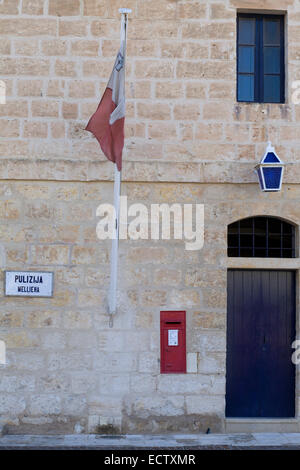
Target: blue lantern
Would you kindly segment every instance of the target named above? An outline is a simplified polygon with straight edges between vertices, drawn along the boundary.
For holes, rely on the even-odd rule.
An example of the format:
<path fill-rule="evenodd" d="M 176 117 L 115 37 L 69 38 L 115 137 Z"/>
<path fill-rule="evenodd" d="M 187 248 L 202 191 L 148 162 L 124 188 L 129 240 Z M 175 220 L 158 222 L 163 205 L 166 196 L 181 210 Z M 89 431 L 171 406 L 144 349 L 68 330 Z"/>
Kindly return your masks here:
<path fill-rule="evenodd" d="M 280 159 L 276 153 L 274 147 L 272 147 L 271 142 L 268 142 L 266 152 L 260 164 L 258 164 L 255 168 L 258 175 L 261 191 L 279 191 L 281 190 L 283 174 L 284 170 L 284 163 Z"/>

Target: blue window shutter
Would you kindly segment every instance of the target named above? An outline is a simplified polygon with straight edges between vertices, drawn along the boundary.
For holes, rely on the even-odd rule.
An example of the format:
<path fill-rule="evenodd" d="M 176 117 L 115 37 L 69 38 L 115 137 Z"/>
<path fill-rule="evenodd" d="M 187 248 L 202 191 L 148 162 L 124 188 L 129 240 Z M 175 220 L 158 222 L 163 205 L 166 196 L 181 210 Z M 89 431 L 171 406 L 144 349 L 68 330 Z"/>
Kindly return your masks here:
<path fill-rule="evenodd" d="M 284 59 L 284 16 L 280 15 L 239 14 L 237 18 L 237 101 L 275 103 L 284 103 L 285 80 Z"/>

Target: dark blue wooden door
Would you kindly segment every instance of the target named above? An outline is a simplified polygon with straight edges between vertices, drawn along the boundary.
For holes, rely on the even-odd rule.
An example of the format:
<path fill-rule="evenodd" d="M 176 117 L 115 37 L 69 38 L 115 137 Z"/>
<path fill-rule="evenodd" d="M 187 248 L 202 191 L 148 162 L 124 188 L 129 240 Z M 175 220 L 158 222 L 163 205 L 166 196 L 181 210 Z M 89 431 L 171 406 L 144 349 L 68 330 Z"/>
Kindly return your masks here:
<path fill-rule="evenodd" d="M 295 272 L 291 271 L 257 270 L 228 270 L 227 354 L 226 391 L 226 417 L 256 417 L 283 418 L 295 416 L 295 368 L 291 359 L 293 351 L 291 345 L 295 338 Z"/>

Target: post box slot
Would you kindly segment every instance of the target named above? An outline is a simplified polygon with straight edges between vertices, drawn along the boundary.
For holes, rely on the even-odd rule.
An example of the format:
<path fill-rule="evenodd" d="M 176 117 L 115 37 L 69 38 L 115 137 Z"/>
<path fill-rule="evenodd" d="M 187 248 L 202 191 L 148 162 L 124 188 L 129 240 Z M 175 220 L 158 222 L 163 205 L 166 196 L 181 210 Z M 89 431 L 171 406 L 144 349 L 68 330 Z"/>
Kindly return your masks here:
<path fill-rule="evenodd" d="M 181 324 L 181 322 L 180 321 L 176 321 L 172 322 L 171 321 L 167 321 L 166 324 Z"/>

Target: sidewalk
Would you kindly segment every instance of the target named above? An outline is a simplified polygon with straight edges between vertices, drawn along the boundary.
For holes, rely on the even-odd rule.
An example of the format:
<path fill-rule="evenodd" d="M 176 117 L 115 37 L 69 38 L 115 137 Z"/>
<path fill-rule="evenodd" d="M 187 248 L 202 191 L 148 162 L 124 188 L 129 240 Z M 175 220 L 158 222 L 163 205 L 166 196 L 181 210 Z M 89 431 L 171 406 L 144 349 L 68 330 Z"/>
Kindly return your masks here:
<path fill-rule="evenodd" d="M 30 449 L 39 450 L 53 450 L 57 449 L 66 450 L 96 450 L 100 449 L 109 450 L 120 450 L 124 449 L 131 450 L 148 449 L 191 450 L 224 449 L 229 450 L 236 449 L 300 449 L 300 433 L 253 433 L 249 434 L 210 434 L 206 435 L 200 434 L 132 435 L 125 435 L 111 436 L 90 434 L 64 435 L 5 435 L 0 438 L 0 450 Z"/>

